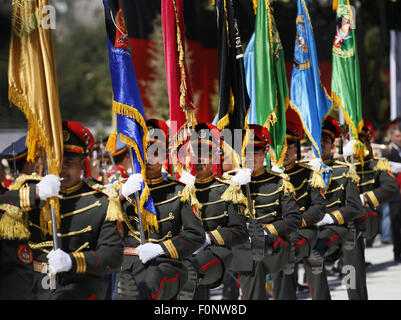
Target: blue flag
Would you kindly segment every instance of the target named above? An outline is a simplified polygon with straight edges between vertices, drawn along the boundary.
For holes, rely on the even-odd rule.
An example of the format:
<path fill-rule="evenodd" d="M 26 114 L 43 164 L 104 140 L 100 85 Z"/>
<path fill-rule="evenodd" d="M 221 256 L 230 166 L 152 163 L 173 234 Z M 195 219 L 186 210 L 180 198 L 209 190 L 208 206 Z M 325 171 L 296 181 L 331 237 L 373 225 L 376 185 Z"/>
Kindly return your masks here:
<path fill-rule="evenodd" d="M 119 133 L 121 141 L 127 144 L 134 150 L 133 159 L 133 173 L 141 173 L 144 178 L 146 177 L 145 157 L 146 155 L 144 151 L 146 146 L 147 132 L 143 105 L 133 65 L 123 13 L 117 0 L 103 0 L 105 11 L 106 24 L 110 71 L 111 77 L 113 96 L 113 111 L 116 121 L 116 131 L 111 134 L 106 147 L 112 153 Z M 142 183 L 142 189 L 139 202 L 144 228 L 148 231 L 150 226 L 158 230 L 156 209 L 150 194 L 150 190 L 146 183 Z"/>
<path fill-rule="evenodd" d="M 298 9 L 296 21 L 296 37 L 294 55 L 294 66 L 292 72 L 290 90 L 290 105 L 300 116 L 306 134 L 312 143 L 315 156 L 321 159 L 321 133 L 322 121 L 329 111 L 332 105 L 332 102 L 320 80 L 318 64 L 318 60 L 312 25 L 307 7 L 308 3 L 307 0 L 298 0 Z"/>

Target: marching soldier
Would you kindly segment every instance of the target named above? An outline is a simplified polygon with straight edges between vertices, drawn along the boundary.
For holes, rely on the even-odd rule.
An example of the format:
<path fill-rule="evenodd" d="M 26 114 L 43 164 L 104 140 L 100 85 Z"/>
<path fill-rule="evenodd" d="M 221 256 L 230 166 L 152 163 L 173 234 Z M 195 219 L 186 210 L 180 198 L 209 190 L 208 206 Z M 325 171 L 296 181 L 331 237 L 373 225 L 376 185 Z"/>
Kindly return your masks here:
<path fill-rule="evenodd" d="M 379 213 L 376 208 L 382 203 L 390 201 L 399 194 L 399 188 L 393 177 L 391 169 L 387 159 L 374 157 L 371 145 L 371 138 L 374 134 L 372 125 L 369 121 L 364 119 L 364 125 L 358 134 L 360 140 L 365 146 L 368 152 L 362 162 L 355 162 L 357 174 L 360 178 L 358 186 L 361 201 L 364 208 L 362 216 L 356 218 L 357 232 L 361 232 L 361 236 L 368 240 L 373 240 L 379 231 L 380 223 L 380 218 Z M 366 273 L 357 270 L 356 275 L 356 289 L 352 288 L 348 289 L 349 300 L 364 300 L 368 299 L 366 284 Z M 360 266 L 360 261 L 364 261 L 364 247 L 363 238 L 358 237 L 359 246 L 355 246 L 353 250 L 344 250 L 343 255 L 344 265 Z M 348 144 L 352 146 L 352 142 Z"/>
<path fill-rule="evenodd" d="M 250 239 L 233 247 L 233 253 L 232 270 L 239 272 L 240 286 L 245 300 L 267 300 L 267 295 L 265 286 L 266 280 L 266 275 L 280 271 L 288 262 L 290 249 L 287 236 L 301 226 L 301 215 L 294 197 L 294 189 L 287 175 L 279 171 L 266 170 L 264 163 L 270 144 L 270 137 L 267 129 L 258 125 L 248 125 L 253 134 L 248 143 L 246 150 L 246 166 L 253 169 L 249 186 L 250 192 L 248 199 L 248 206 L 250 213 L 248 221 Z M 252 251 L 256 245 L 253 234 L 254 225 L 262 229 L 262 235 L 265 248 L 261 258 L 253 255 Z M 244 185 L 241 194 L 248 194 Z"/>
<path fill-rule="evenodd" d="M 34 280 L 33 275 L 32 252 L 28 244 L 30 234 L 26 224 L 26 214 L 23 210 L 22 202 L 19 201 L 20 196 L 19 183 L 22 180 L 36 182 L 42 178 L 34 172 L 35 168 L 35 163 L 27 162 L 27 148 L 25 144 L 26 135 L 16 142 L 4 149 L 0 156 L 0 160 L 4 157 L 14 168 L 15 179 L 8 189 L 4 188 L 0 185 L 0 299 L 10 299 L 14 300 L 33 299 L 33 286 Z M 0 163 L 0 172 L 4 173 L 2 165 Z M 19 172 L 20 176 L 16 176 Z"/>
<path fill-rule="evenodd" d="M 331 151 L 333 148 L 335 139 L 340 137 L 340 131 L 339 124 L 336 119 L 329 116 L 323 121 L 321 142 L 322 148 L 322 161 L 331 168 L 332 172 L 330 183 L 326 189 L 325 193 L 327 200 L 326 210 L 323 219 L 317 223 L 319 227 L 318 239 L 314 249 L 324 256 L 325 260 L 333 263 L 341 256 L 342 252 L 354 251 L 355 257 L 353 266 L 357 275 L 357 279 L 364 280 L 356 285 L 363 293 L 361 297 L 366 296 L 366 276 L 365 263 L 363 251 L 363 242 L 362 238 L 357 238 L 354 222 L 353 220 L 359 216 L 363 210 L 358 191 L 357 186 L 359 179 L 356 173 L 355 166 L 350 163 L 332 159 Z"/>
<path fill-rule="evenodd" d="M 191 138 L 192 151 L 196 154 L 192 162 L 196 173 L 195 185 L 196 189 L 196 198 L 201 205 L 200 216 L 205 232 L 206 240 L 202 247 L 195 252 L 185 262 L 190 276 L 179 297 L 184 300 L 205 298 L 200 295 L 209 289 L 219 286 L 230 269 L 233 256 L 232 247 L 242 243 L 248 238 L 245 223 L 245 207 L 242 203 L 235 204 L 229 199 L 223 197 L 228 189 L 229 183 L 220 178 L 221 172 L 222 135 L 216 126 L 208 123 L 200 123 L 195 126 L 195 133 Z M 195 289 L 197 295 L 194 299 Z"/>
<path fill-rule="evenodd" d="M 25 253 L 32 252 L 34 273 L 34 292 L 36 299 L 104 299 L 107 285 L 101 277 L 105 274 L 112 272 L 121 265 L 123 249 L 118 231 L 114 220 L 121 214 L 121 209 L 117 195 L 90 180 L 81 179 L 82 170 L 89 176 L 88 158 L 93 146 L 93 137 L 90 131 L 77 122 L 63 121 L 64 149 L 63 163 L 60 175 L 61 179 L 51 174 L 41 179 L 28 179 L 23 177 L 15 182 L 19 197 L 14 200 L 28 216 L 25 221 L 29 220 L 30 241 Z M 58 195 L 60 204 L 60 225 L 57 234 L 59 249 L 53 250 L 53 242 L 49 230 L 49 207 L 43 201 Z"/>
<path fill-rule="evenodd" d="M 330 294 L 323 264 L 323 257 L 318 254 L 313 248 L 316 240 L 318 231 L 316 225 L 324 216 L 326 201 L 323 191 L 325 186 L 319 170 L 312 167 L 307 164 L 300 161 L 300 142 L 303 137 L 303 128 L 297 113 L 289 108 L 286 113 L 287 130 L 286 139 L 288 145 L 284 161 L 285 172 L 290 178 L 290 182 L 294 186 L 295 194 L 295 199 L 299 207 L 302 219 L 301 228 L 287 235 L 292 247 L 289 263 L 278 273 L 272 274 L 274 299 L 279 300 L 296 300 L 296 292 L 297 278 L 295 274 L 295 264 L 302 261 L 304 262 L 305 270 L 311 296 L 315 300 L 330 300 Z"/>
<path fill-rule="evenodd" d="M 125 212 L 124 217 L 124 224 L 121 229 L 124 245 L 124 258 L 121 272 L 117 277 L 116 300 L 143 300 L 147 299 L 160 300 L 176 299 L 188 276 L 188 273 L 182 261 L 201 246 L 205 240 L 204 232 L 197 209 L 189 203 L 184 196 L 185 192 L 183 184 L 171 177 L 165 178 L 162 174 L 162 166 L 167 156 L 166 145 L 169 129 L 164 121 L 151 119 L 146 122 L 150 137 L 147 149 L 146 182 L 150 190 L 150 194 L 156 208 L 158 229 L 145 231 L 146 243 L 141 244 L 140 233 L 140 226 L 136 210 L 135 192 L 141 190 L 143 178 L 141 174 L 135 174 L 129 177 L 121 186 L 121 193 L 124 198 L 123 203 Z"/>

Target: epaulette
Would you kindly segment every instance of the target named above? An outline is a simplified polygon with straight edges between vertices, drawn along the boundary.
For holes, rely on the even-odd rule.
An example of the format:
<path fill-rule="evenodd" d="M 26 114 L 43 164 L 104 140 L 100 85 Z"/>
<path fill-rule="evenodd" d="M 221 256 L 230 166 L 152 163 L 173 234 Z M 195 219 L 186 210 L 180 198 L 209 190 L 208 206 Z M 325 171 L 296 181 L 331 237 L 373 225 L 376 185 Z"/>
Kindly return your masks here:
<path fill-rule="evenodd" d="M 231 184 L 231 179 L 227 179 L 224 177 L 219 177 L 215 176 L 215 180 L 221 183 L 229 185 Z"/>
<path fill-rule="evenodd" d="M 351 178 L 352 181 L 357 184 L 360 182 L 360 178 L 357 173 L 356 168 L 357 167 L 353 164 L 348 162 L 344 162 L 337 160 L 336 159 L 335 163 L 349 168 L 349 169 L 346 175 L 347 178 Z"/>
<path fill-rule="evenodd" d="M 392 174 L 392 169 L 388 161 L 388 159 L 380 157 L 374 157 L 374 160 L 378 160 L 377 161 L 376 165 L 374 169 L 376 170 L 383 171 L 391 172 Z"/>
<path fill-rule="evenodd" d="M 11 185 L 9 188 L 10 191 L 19 189 L 26 183 L 30 181 L 39 181 L 43 178 L 42 177 L 36 174 L 31 174 L 33 175 L 21 175 L 18 177 L 16 179 Z"/>
<path fill-rule="evenodd" d="M 326 184 L 324 182 L 322 175 L 322 169 L 320 169 L 320 170 L 313 167 L 304 162 L 300 161 L 299 160 L 298 165 L 302 167 L 310 170 L 313 172 L 312 177 L 310 180 L 310 185 L 315 188 L 321 188 L 325 189 L 326 188 Z"/>
<path fill-rule="evenodd" d="M 0 240 L 6 240 L 27 239 L 30 237 L 30 233 L 25 221 L 25 212 L 20 208 L 16 206 L 8 204 L 0 204 L 0 211 L 4 211 L 4 213 L 1 217 L 0 222 Z"/>
<path fill-rule="evenodd" d="M 108 197 L 109 202 L 106 215 L 106 220 L 111 221 L 123 221 L 123 218 L 121 206 L 119 195 L 116 189 L 119 184 L 117 183 L 113 185 L 113 188 L 109 189 L 102 185 L 91 180 L 89 180 L 85 183 L 94 190 L 104 194 Z"/>

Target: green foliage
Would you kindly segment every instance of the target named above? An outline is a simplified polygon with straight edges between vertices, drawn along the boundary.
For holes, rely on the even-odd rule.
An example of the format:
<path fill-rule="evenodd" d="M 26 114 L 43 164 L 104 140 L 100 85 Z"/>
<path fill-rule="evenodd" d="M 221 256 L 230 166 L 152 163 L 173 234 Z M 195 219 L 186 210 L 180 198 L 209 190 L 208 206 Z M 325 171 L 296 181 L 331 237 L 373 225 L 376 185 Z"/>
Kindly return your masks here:
<path fill-rule="evenodd" d="M 95 28 L 77 27 L 70 35 L 61 42 L 56 42 L 55 47 L 55 51 L 57 66 L 60 106 L 62 117 L 64 119 L 86 122 L 96 120 L 111 121 L 111 108 L 112 94 L 105 26 L 102 24 Z"/>

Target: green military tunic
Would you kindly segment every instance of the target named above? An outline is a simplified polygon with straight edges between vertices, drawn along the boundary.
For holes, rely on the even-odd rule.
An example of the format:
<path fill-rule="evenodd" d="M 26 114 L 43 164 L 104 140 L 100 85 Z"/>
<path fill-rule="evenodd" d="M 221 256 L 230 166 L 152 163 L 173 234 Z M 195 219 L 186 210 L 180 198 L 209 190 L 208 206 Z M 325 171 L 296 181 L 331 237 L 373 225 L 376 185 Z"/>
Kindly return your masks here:
<path fill-rule="evenodd" d="M 302 219 L 301 228 L 289 234 L 288 238 L 292 247 L 290 262 L 285 268 L 277 273 L 272 274 L 273 284 L 273 292 L 276 300 L 295 300 L 297 280 L 295 264 L 304 260 L 305 269 L 312 299 L 329 299 L 330 297 L 327 280 L 324 275 L 323 262 L 323 258 L 312 250 L 316 240 L 318 231 L 315 224 L 322 219 L 325 213 L 326 200 L 323 191 L 324 184 L 319 172 L 305 163 L 296 161 L 294 164 L 286 167 L 285 173 L 290 177 L 290 181 L 294 187 L 295 193 L 295 198 L 300 211 Z"/>
<path fill-rule="evenodd" d="M 187 280 L 187 271 L 183 264 L 182 260 L 189 256 L 205 242 L 205 234 L 198 211 L 187 201 L 183 201 L 184 189 L 185 185 L 170 177 L 166 178 L 161 177 L 147 181 L 150 189 L 150 193 L 156 208 L 159 231 L 151 229 L 145 232 L 146 241 L 158 244 L 163 248 L 164 254 L 151 260 L 144 265 L 139 258 L 136 248 L 141 244 L 139 220 L 136 211 L 135 195 L 131 195 L 128 201 L 124 200 L 124 222 L 121 229 L 124 241 L 124 259 L 121 271 L 117 281 L 117 299 L 153 299 L 166 300 L 175 298 Z M 134 287 L 131 293 L 124 293 L 123 290 L 130 282 Z"/>
<path fill-rule="evenodd" d="M 86 182 L 82 181 L 67 190 L 62 190 L 59 197 L 60 207 L 60 226 L 58 230 L 59 248 L 70 255 L 73 267 L 70 271 L 57 274 L 56 279 L 56 289 L 51 291 L 47 288 L 45 279 L 47 267 L 47 255 L 53 248 L 53 238 L 42 229 L 40 216 L 43 212 L 43 202 L 35 199 L 35 190 L 36 184 L 29 181 L 20 181 L 19 200 L 23 209 L 27 214 L 27 224 L 29 225 L 30 237 L 29 245 L 33 252 L 33 261 L 35 282 L 34 287 L 34 293 L 37 299 L 104 299 L 108 284 L 103 280 L 102 276 L 116 271 L 121 266 L 123 254 L 123 246 L 114 220 L 121 212 L 117 196 L 110 190 L 90 180 Z"/>
<path fill-rule="evenodd" d="M 262 261 L 254 261 L 252 257 L 251 248 L 251 244 L 249 240 L 233 248 L 234 255 L 232 265 L 232 270 L 239 271 L 240 283 L 244 296 L 246 300 L 260 300 L 267 299 L 265 287 L 266 275 L 281 270 L 288 263 L 290 248 L 287 237 L 291 233 L 297 230 L 301 225 L 302 218 L 297 204 L 295 200 L 294 189 L 287 175 L 263 169 L 263 171 L 255 173 L 252 177 L 249 185 L 252 204 L 247 205 L 253 212 L 252 216 L 261 223 L 263 227 L 274 239 L 273 252 L 270 254 L 266 254 Z M 246 194 L 245 186 L 242 193 Z"/>
<path fill-rule="evenodd" d="M 351 300 L 367 300 L 366 276 L 363 239 L 357 236 L 353 220 L 362 214 L 363 209 L 356 184 L 359 180 L 355 170 L 355 166 L 349 163 L 331 160 L 325 163 L 332 169 L 332 173 L 330 181 L 325 193 L 327 199 L 326 212 L 330 214 L 335 224 L 321 226 L 319 232 L 318 240 L 316 244 L 315 249 L 325 256 L 326 261 L 333 263 L 343 254 L 346 258 L 347 264 L 353 266 L 355 270 L 355 288 L 347 288 L 348 295 Z"/>
<path fill-rule="evenodd" d="M 215 176 L 202 180 L 197 179 L 195 184 L 196 190 L 196 196 L 202 206 L 200 210 L 201 218 L 204 228 L 211 240 L 211 244 L 204 250 L 198 253 L 192 260 L 201 278 L 199 284 L 213 288 L 220 285 L 225 275 L 230 269 L 233 256 L 232 251 L 232 247 L 243 243 L 249 238 L 246 229 L 245 205 L 240 203 L 235 205 L 232 201 L 226 201 L 221 198 L 228 188 L 229 182 Z"/>
<path fill-rule="evenodd" d="M 379 232 L 380 220 L 379 214 L 376 208 L 383 202 L 387 202 L 399 194 L 399 188 L 392 174 L 391 168 L 386 158 L 366 158 L 363 163 L 363 168 L 360 162 L 355 163 L 358 176 L 359 176 L 360 180 L 358 184 L 359 193 L 364 194 L 367 199 L 367 202 L 364 206 L 363 216 L 359 217 L 359 228 L 362 232 L 362 236 L 369 240 L 374 238 L 377 234 Z"/>
<path fill-rule="evenodd" d="M 16 187 L 19 183 L 15 183 L 9 187 L 12 190 L 5 190 L 4 194 L 0 194 L 0 300 L 17 300 L 30 299 L 34 298 L 33 293 L 34 276 L 33 275 L 33 255 L 28 243 L 30 235 L 26 222 L 27 214 L 21 209 L 20 192 Z M 22 176 L 16 181 L 21 181 L 21 179 L 25 179 L 29 181 L 37 181 L 41 178 L 35 175 L 33 176 Z"/>

